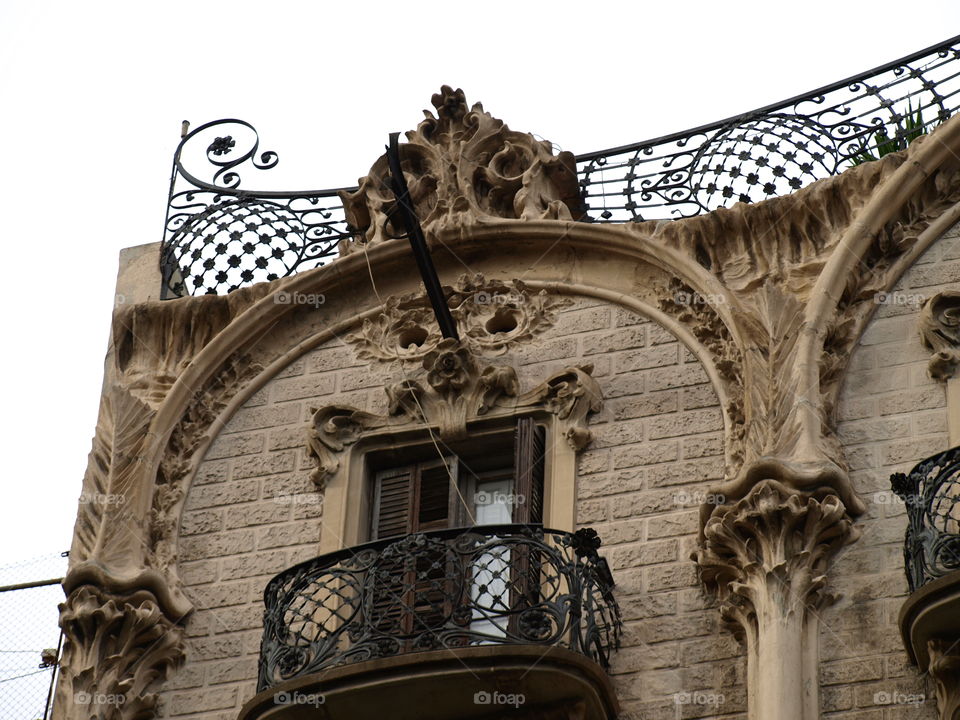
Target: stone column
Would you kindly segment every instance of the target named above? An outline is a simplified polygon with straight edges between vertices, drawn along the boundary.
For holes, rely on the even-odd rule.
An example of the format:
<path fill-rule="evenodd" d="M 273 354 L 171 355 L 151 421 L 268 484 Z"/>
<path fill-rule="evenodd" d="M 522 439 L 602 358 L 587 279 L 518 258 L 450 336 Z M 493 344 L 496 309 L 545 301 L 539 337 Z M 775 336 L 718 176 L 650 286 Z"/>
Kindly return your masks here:
<path fill-rule="evenodd" d="M 694 554 L 704 583 L 720 600 L 722 614 L 738 637 L 746 640 L 748 655 L 748 719 L 753 720 L 815 720 L 819 719 L 818 626 L 816 611 L 831 599 L 823 590 L 828 562 L 837 550 L 856 536 L 844 505 L 836 495 L 828 494 L 818 498 L 789 489 L 774 480 L 766 480 L 757 484 L 744 498 L 732 506 L 717 506 L 704 528 L 702 548 Z"/>

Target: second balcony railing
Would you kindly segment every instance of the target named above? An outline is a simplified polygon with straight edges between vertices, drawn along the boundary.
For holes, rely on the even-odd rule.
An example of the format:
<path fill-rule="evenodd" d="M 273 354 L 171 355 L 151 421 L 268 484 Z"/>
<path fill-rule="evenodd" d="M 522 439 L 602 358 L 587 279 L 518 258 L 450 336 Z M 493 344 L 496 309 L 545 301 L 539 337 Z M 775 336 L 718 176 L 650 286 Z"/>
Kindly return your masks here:
<path fill-rule="evenodd" d="M 455 649 L 484 645 L 555 645 L 581 653 L 607 667 L 611 651 L 618 646 L 621 627 L 620 612 L 612 593 L 613 581 L 605 560 L 598 555 L 599 537 L 589 528 L 571 534 L 530 525 L 498 525 L 446 530 L 384 539 L 316 558 L 288 569 L 274 578 L 265 589 L 265 616 L 258 689 L 263 690 L 281 682 L 343 664 L 429 650 Z"/>

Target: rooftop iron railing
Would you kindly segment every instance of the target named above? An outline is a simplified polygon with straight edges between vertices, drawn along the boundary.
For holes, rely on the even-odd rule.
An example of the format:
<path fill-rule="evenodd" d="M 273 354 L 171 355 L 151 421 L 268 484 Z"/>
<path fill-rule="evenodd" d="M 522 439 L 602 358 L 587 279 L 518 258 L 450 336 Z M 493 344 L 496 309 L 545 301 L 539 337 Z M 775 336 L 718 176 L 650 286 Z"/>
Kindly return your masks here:
<path fill-rule="evenodd" d="M 616 148 L 578 155 L 577 166 L 586 222 L 632 222 L 690 217 L 734 204 L 780 196 L 864 162 L 901 149 L 954 114 L 960 106 L 960 40 L 958 36 L 890 63 L 793 98 L 704 126 Z M 255 191 L 240 188 L 240 167 L 268 170 L 279 162 L 275 151 L 259 152 L 259 138 L 253 126 L 241 120 L 220 120 L 203 125 L 183 137 L 175 153 L 161 259 L 164 298 L 201 294 L 221 294 L 257 282 L 279 278 L 324 264 L 337 256 L 339 242 L 353 237 L 337 193 L 348 188 L 307 191 Z M 205 155 L 214 172 L 207 182 L 185 169 L 184 156 L 189 148 L 202 148 L 207 141 Z"/>
<path fill-rule="evenodd" d="M 538 525 L 498 525 L 435 531 L 385 539 L 346 549 L 299 564 L 275 576 L 264 592 L 265 613 L 259 675 L 259 690 L 335 666 L 422 651 L 486 645 L 536 645 L 564 647 L 586 655 L 606 667 L 612 650 L 619 646 L 621 627 L 620 611 L 612 593 L 613 582 L 607 563 L 596 553 L 600 542 L 594 530 L 584 529 L 572 534 L 543 528 Z"/>
<path fill-rule="evenodd" d="M 910 591 L 915 591 L 931 581 L 960 569 L 960 447 L 956 447 L 923 460 L 908 473 L 898 473 L 891 476 L 892 491 L 906 504 L 908 523 L 904 547 L 905 570 Z"/>

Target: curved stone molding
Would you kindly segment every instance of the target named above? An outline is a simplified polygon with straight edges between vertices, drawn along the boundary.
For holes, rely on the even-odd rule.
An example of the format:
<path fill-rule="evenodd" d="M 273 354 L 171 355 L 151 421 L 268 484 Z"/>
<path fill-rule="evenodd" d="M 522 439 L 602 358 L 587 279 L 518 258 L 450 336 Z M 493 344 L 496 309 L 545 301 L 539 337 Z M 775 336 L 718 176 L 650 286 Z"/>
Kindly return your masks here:
<path fill-rule="evenodd" d="M 60 607 L 60 622 L 64 638 L 56 700 L 54 704 L 54 720 L 141 720 L 155 716 L 158 700 L 156 689 L 184 660 L 183 631 L 166 617 L 152 594 L 142 590 L 120 595 L 105 592 L 86 584 L 74 590 Z"/>
<path fill-rule="evenodd" d="M 943 291 L 928 299 L 922 307 L 918 323 L 921 337 L 924 346 L 933 352 L 928 365 L 930 376 L 935 379 L 945 381 L 953 378 L 960 363 L 960 291 Z"/>
<path fill-rule="evenodd" d="M 427 234 L 491 219 L 574 219 L 580 215 L 581 201 L 573 154 L 566 152 L 553 155 L 551 144 L 524 133 L 515 132 L 485 111 L 479 102 L 468 108 L 463 91 L 445 86 L 431 98 L 437 116 L 425 110 L 426 119 L 415 130 L 405 133 L 408 143 L 399 145 L 400 160 L 417 216 Z M 366 244 L 404 236 L 389 219 L 395 205 L 385 156 L 380 156 L 366 177 L 360 179 L 358 191 L 340 193 L 348 223 L 360 232 Z M 357 249 L 356 243 L 346 241 L 341 244 L 340 254 L 349 254 Z"/>
<path fill-rule="evenodd" d="M 538 386 L 520 396 L 516 370 L 509 366 L 481 366 L 463 343 L 446 338 L 423 358 L 422 365 L 425 375 L 416 379 L 410 378 L 386 387 L 389 403 L 386 415 L 368 413 L 348 406 L 334 405 L 312 410 L 312 417 L 307 427 L 307 454 L 318 463 L 310 478 L 322 489 L 340 466 L 339 454 L 362 437 L 363 433 L 387 427 L 396 428 L 429 425 L 437 426 L 439 438 L 448 442 L 467 438 L 467 423 L 498 411 L 516 413 L 542 409 L 555 415 L 559 423 L 559 431 L 573 450 L 580 451 L 590 442 L 591 434 L 587 426 L 588 416 L 602 409 L 602 394 L 599 386 L 591 376 L 592 365 L 565 369 L 552 375 Z"/>
<path fill-rule="evenodd" d="M 832 599 L 824 591 L 828 561 L 844 545 L 858 536 L 838 496 L 804 497 L 777 482 L 767 480 L 757 484 L 751 492 L 732 507 L 719 508 L 705 526 L 703 547 L 694 554 L 704 585 L 720 599 L 722 616 L 731 624 L 736 635 L 747 642 L 750 683 L 748 707 L 750 720 L 776 717 L 782 720 L 809 720 L 819 717 L 816 628 L 815 611 Z"/>
<path fill-rule="evenodd" d="M 960 640 L 949 641 L 944 639 L 931 639 L 928 643 L 928 649 L 930 661 L 927 671 L 934 681 L 940 720 L 960 720 Z"/>
<path fill-rule="evenodd" d="M 531 291 L 520 279 L 507 282 L 485 279 L 482 274 L 466 275 L 461 276 L 454 287 L 443 286 L 443 290 L 464 346 L 475 355 L 501 355 L 514 344 L 530 342 L 538 335 L 554 325 L 559 310 L 571 304 L 569 299 Z M 400 296 L 390 296 L 385 300 L 383 312 L 374 319 L 364 321 L 359 331 L 346 336 L 346 341 L 354 345 L 359 359 L 391 361 L 400 360 L 419 361 L 438 346 L 442 340 L 429 299 L 423 291 Z"/>

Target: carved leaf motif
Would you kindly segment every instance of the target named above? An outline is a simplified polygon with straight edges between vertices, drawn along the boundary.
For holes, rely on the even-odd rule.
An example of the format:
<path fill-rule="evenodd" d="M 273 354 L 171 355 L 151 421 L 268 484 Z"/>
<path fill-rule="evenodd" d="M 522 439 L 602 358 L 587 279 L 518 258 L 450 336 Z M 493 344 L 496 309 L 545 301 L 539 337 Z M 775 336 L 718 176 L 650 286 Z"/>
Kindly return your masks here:
<path fill-rule="evenodd" d="M 919 319 L 919 329 L 923 345 L 933 351 L 928 367 L 931 377 L 940 380 L 946 380 L 954 376 L 960 363 L 960 291 L 943 291 L 928 299 L 922 308 Z"/>

